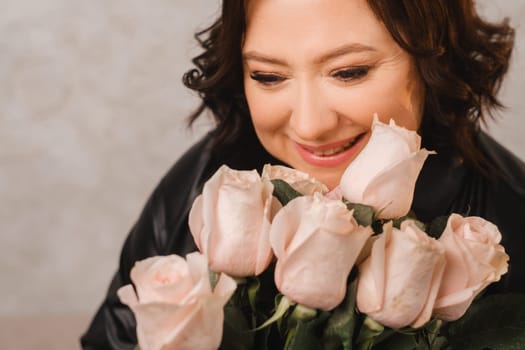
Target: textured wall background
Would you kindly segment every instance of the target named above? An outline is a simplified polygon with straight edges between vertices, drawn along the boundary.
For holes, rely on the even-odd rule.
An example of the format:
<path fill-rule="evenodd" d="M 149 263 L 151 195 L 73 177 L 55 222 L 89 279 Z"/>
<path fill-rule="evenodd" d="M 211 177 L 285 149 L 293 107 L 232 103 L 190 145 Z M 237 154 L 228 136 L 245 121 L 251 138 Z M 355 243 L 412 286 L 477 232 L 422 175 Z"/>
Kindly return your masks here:
<path fill-rule="evenodd" d="M 181 75 L 190 67 L 189 60 L 197 51 L 192 36 L 194 30 L 210 23 L 216 12 L 218 0 L 90 0 L 0 0 L 0 274 L 2 281 L 0 311 L 0 347 L 5 348 L 71 348 L 102 298 L 106 287 L 117 265 L 119 251 L 124 238 L 140 211 L 149 193 L 169 166 L 209 125 L 201 124 L 191 132 L 185 129 L 183 119 L 195 106 L 198 100 L 182 86 Z M 509 15 L 518 29 L 518 44 L 512 68 L 503 90 L 503 100 L 509 107 L 498 125 L 491 127 L 491 133 L 525 160 L 525 122 L 521 117 L 525 102 L 522 96 L 525 89 L 525 34 L 522 21 L 525 16 L 525 3 L 521 0 L 484 0 L 479 5 L 487 15 L 493 18 Z M 39 324 L 46 324 L 44 331 L 38 332 Z"/>

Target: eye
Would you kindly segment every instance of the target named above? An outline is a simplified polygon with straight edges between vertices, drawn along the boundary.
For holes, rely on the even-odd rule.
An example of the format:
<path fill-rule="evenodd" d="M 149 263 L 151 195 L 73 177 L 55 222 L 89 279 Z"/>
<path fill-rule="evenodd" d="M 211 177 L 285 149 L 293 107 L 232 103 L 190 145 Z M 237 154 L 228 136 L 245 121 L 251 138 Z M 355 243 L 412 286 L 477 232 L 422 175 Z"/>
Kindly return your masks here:
<path fill-rule="evenodd" d="M 281 76 L 275 74 L 267 73 L 253 72 L 251 73 L 250 74 L 250 78 L 265 86 L 270 86 L 275 85 L 285 80 L 285 78 Z"/>
<path fill-rule="evenodd" d="M 356 67 L 348 68 L 340 70 L 339 70 L 332 74 L 332 76 L 342 81 L 347 82 L 357 80 L 367 75 L 369 68 L 368 66 L 360 66 Z"/>

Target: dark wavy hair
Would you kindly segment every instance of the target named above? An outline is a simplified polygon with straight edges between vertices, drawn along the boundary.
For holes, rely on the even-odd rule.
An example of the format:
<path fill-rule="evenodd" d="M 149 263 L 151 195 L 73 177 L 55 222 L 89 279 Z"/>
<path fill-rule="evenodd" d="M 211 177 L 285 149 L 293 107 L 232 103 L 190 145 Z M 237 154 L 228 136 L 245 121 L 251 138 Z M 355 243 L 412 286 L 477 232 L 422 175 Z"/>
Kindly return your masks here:
<path fill-rule="evenodd" d="M 494 116 L 494 111 L 503 106 L 496 96 L 503 78 L 508 69 L 514 42 L 514 31 L 506 17 L 501 23 L 491 23 L 479 17 L 473 0 L 368 0 L 369 7 L 384 24 L 398 45 L 413 56 L 417 68 L 426 88 L 424 114 L 420 130 L 425 146 L 440 150 L 449 150 L 486 174 L 490 166 L 476 145 L 476 133 L 481 124 Z M 190 70 L 183 77 L 184 85 L 198 92 L 203 102 L 189 118 L 190 126 L 207 107 L 212 111 L 217 124 L 217 145 L 232 143 L 243 133 L 253 131 L 243 87 L 242 58 L 242 40 L 246 25 L 245 18 L 245 0 L 223 0 L 221 17 L 209 27 L 194 36 L 205 51 L 192 60 L 196 67 Z"/>

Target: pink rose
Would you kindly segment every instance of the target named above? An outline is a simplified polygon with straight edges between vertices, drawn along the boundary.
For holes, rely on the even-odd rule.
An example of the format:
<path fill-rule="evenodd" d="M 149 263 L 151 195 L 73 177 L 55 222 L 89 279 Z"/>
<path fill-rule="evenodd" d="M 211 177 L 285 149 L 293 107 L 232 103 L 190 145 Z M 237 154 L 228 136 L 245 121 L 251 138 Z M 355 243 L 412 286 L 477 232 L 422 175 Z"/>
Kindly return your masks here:
<path fill-rule="evenodd" d="M 444 248 L 441 243 L 429 236 L 417 227 L 413 221 L 404 221 L 401 225 L 401 229 L 392 228 L 392 223 L 384 225 L 383 232 L 373 243 L 371 254 L 359 267 L 357 294 L 356 298 L 358 309 L 376 321 L 392 328 L 401 328 L 406 326 L 419 327 L 425 324 L 430 318 L 445 266 Z"/>
<path fill-rule="evenodd" d="M 223 307 L 234 291 L 236 287 L 234 280 L 225 275 L 221 275 L 213 292 L 210 283 L 206 257 L 196 252 L 187 255 L 187 261 L 176 255 L 152 257 L 135 263 L 131 271 L 131 279 L 136 289 L 136 293 L 131 283 L 120 288 L 117 293 L 122 302 L 130 307 L 136 317 L 138 342 L 141 350 L 170 350 L 174 349 L 203 350 L 217 349 L 221 341 L 224 315 Z"/>
<path fill-rule="evenodd" d="M 434 313 L 437 318 L 450 321 L 458 319 L 464 314 L 474 298 L 488 285 L 499 280 L 502 275 L 507 272 L 509 258 L 504 249 L 499 243 L 501 239 L 501 234 L 495 225 L 479 217 L 463 217 L 457 214 L 452 214 L 449 218 L 445 229 L 439 240 L 445 246 L 447 263 L 442 282 L 434 309 Z"/>
<path fill-rule="evenodd" d="M 404 216 L 409 212 L 413 198 L 415 183 L 424 162 L 430 152 L 425 149 L 420 149 L 421 138 L 416 132 L 397 126 L 392 118 L 389 125 L 380 122 L 375 115 L 372 127 L 372 134 L 367 144 L 357 157 L 353 160 L 345 171 L 341 179 L 340 186 L 343 195 L 349 202 L 369 205 L 377 211 L 379 218 L 395 218 Z"/>
<path fill-rule="evenodd" d="M 279 205 L 272 195 L 274 185 L 267 179 L 262 179 L 255 170 L 249 171 L 240 171 L 231 169 L 224 165 L 205 183 L 202 194 L 196 198 L 189 214 L 189 227 L 199 250 L 208 257 L 211 271 L 224 272 L 232 276 L 240 277 L 258 275 L 266 269 L 272 259 L 273 255 L 269 241 L 269 231 L 272 218 Z"/>
<path fill-rule="evenodd" d="M 325 184 L 322 183 L 310 175 L 295 169 L 284 166 L 266 164 L 263 169 L 262 178 L 266 177 L 270 180 L 275 179 L 280 179 L 285 181 L 298 192 L 304 195 L 312 195 L 316 192 L 327 193 L 328 189 Z"/>
<path fill-rule="evenodd" d="M 275 217 L 270 232 L 270 238 L 277 260 L 275 271 L 275 283 L 280 292 L 293 301 L 311 308 L 330 310 L 336 307 L 343 299 L 345 295 L 348 276 L 360 251 L 368 238 L 372 233 L 372 229 L 358 226 L 351 213 L 341 201 L 333 200 L 324 197 L 318 192 L 311 196 L 296 197 L 280 210 Z"/>

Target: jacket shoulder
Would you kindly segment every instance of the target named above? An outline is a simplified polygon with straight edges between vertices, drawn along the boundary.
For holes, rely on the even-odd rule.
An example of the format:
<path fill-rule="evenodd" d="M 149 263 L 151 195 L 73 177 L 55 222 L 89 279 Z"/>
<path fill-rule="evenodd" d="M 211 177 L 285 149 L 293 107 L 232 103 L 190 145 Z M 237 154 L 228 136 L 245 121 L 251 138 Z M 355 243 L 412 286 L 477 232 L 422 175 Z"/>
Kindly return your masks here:
<path fill-rule="evenodd" d="M 485 133 L 481 133 L 479 137 L 479 144 L 488 161 L 492 163 L 494 167 L 498 172 L 499 176 L 499 182 L 503 182 L 506 187 L 520 197 L 525 201 L 525 163 L 511 152 L 491 137 Z"/>
<path fill-rule="evenodd" d="M 203 185 L 209 176 L 212 151 L 214 136 L 212 131 L 204 136 L 183 154 L 172 166 L 162 178 L 150 197 L 146 206 L 149 208 L 150 219 L 154 224 L 153 233 L 160 253 L 171 253 L 184 254 L 194 249 L 194 245 L 188 234 L 187 221 L 186 219 L 194 199 L 200 194 Z"/>
<path fill-rule="evenodd" d="M 480 191 L 484 204 L 486 218 L 497 225 L 502 235 L 501 243 L 510 257 L 509 270 L 507 274 L 503 276 L 501 282 L 490 287 L 493 291 L 506 292 L 525 292 L 525 256 L 523 252 L 525 245 L 525 236 L 523 232 L 521 220 L 525 211 L 525 163 L 488 135 L 484 134 L 480 138 L 480 145 L 489 160 L 499 172 L 500 176 L 485 180 L 486 191 Z"/>

